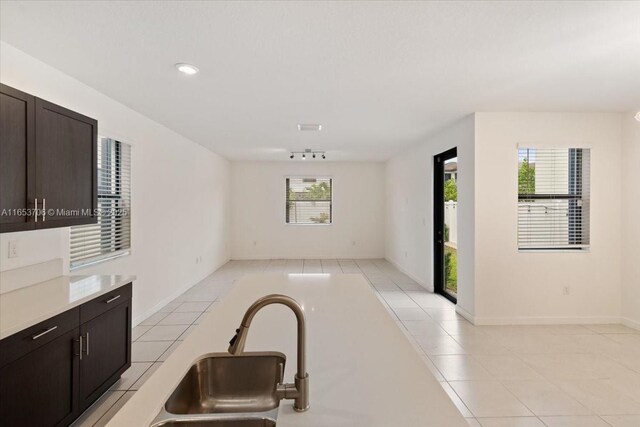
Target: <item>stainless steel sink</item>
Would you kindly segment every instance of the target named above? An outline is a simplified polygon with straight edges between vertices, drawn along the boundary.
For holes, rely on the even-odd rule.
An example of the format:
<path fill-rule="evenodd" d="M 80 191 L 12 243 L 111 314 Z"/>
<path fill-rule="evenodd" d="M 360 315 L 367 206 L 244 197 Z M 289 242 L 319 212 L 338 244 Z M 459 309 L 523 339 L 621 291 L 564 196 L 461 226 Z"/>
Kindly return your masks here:
<path fill-rule="evenodd" d="M 309 376 L 306 370 L 306 334 L 304 310 L 298 302 L 286 295 L 272 294 L 256 300 L 247 310 L 235 335 L 229 343 L 228 353 L 211 353 L 200 358 L 192 365 L 166 402 L 153 422 L 151 427 L 169 427 L 173 426 L 192 427 L 216 426 L 221 427 L 270 427 L 276 425 L 279 404 L 281 399 L 294 399 L 293 410 L 300 412 L 309 410 Z M 248 353 L 244 351 L 247 335 L 255 314 L 265 307 L 273 304 L 281 304 L 292 310 L 296 317 L 297 327 L 297 368 L 293 383 L 284 383 L 285 354 L 276 352 L 262 352 Z"/>
<path fill-rule="evenodd" d="M 276 394 L 277 386 L 282 380 L 286 358 L 282 353 L 245 353 L 239 356 L 227 354 L 216 354 L 202 358 L 192 366 L 165 404 L 166 411 L 173 414 L 238 413 L 267 411 L 279 407 L 280 398 Z"/>
<path fill-rule="evenodd" d="M 250 352 L 239 355 L 231 355 L 227 353 L 219 353 L 207 354 L 193 364 L 175 389 L 154 421 L 152 427 L 215 427 L 270 427 L 276 425 L 277 409 L 281 400 L 277 393 L 277 386 L 282 383 L 286 358 L 284 354 L 276 352 Z"/>
<path fill-rule="evenodd" d="M 263 419 L 222 419 L 200 420 L 191 421 L 187 420 L 176 420 L 153 424 L 157 427 L 275 427 L 276 425 L 275 420 L 265 418 Z"/>

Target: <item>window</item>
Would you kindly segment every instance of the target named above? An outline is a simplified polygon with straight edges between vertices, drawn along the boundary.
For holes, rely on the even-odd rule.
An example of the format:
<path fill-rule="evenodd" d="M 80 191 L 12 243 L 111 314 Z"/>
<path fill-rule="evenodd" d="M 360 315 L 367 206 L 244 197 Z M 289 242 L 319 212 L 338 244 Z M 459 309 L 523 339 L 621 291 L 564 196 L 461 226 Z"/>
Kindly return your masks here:
<path fill-rule="evenodd" d="M 588 248 L 590 243 L 589 223 L 590 201 L 590 150 L 577 148 L 561 149 L 537 149 L 519 149 L 518 198 L 518 247 L 522 250 L 542 250 L 546 249 L 579 250 Z"/>
<path fill-rule="evenodd" d="M 332 178 L 286 178 L 286 223 L 291 224 L 304 224 L 308 225 L 317 224 L 332 224 Z"/>
<path fill-rule="evenodd" d="M 131 175 L 131 151 L 129 145 L 107 138 L 99 138 L 98 145 L 98 212 L 96 224 L 70 227 L 70 254 L 71 268 L 93 263 L 129 253 L 131 242 L 130 232 L 131 228 Z"/>

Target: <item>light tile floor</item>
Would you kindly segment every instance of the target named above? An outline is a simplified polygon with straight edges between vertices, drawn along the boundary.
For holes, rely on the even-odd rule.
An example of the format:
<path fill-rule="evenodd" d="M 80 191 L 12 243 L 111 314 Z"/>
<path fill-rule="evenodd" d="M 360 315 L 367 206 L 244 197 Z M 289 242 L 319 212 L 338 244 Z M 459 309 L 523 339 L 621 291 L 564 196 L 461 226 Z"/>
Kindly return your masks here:
<path fill-rule="evenodd" d="M 114 386 L 103 395 L 73 426 L 103 426 L 142 385 L 200 321 L 226 293 L 237 279 L 247 274 L 267 272 L 292 273 L 361 273 L 367 278 L 384 306 L 413 345 L 435 377 L 471 426 L 494 427 L 602 427 L 640 427 L 640 332 L 620 325 L 474 326 L 456 314 L 454 306 L 445 299 L 429 292 L 384 260 L 258 260 L 253 261 L 231 261 L 137 326 L 133 331 L 132 366 Z"/>

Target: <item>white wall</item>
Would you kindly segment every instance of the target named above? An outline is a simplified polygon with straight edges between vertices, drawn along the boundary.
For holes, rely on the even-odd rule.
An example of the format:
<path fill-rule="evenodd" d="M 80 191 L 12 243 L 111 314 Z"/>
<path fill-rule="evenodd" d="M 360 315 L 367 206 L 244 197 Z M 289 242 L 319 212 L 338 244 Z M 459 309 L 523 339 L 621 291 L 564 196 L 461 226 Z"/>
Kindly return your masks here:
<path fill-rule="evenodd" d="M 620 114 L 590 113 L 476 113 L 475 178 L 475 224 L 476 252 L 475 267 L 476 323 L 618 322 L 620 317 L 621 303 L 621 180 L 621 118 Z M 517 252 L 517 203 L 518 145 L 536 147 L 591 147 L 591 246 L 589 252 L 547 252 L 541 253 Z M 570 295 L 562 295 L 563 286 L 570 286 Z"/>
<path fill-rule="evenodd" d="M 384 163 L 358 163 L 292 160 L 285 162 L 232 162 L 231 192 L 232 206 L 231 255 L 232 259 L 304 258 L 380 258 L 384 256 Z M 285 224 L 285 176 L 329 176 L 333 178 L 333 225 L 295 225 Z"/>
<path fill-rule="evenodd" d="M 640 200 L 640 123 L 633 118 L 634 112 L 623 114 L 622 125 L 623 134 L 622 163 L 622 218 L 623 240 L 622 250 L 623 256 L 622 285 L 622 317 L 628 325 L 640 328 Z"/>
<path fill-rule="evenodd" d="M 433 156 L 454 147 L 458 148 L 458 243 L 458 308 L 464 315 L 472 316 L 474 312 L 474 132 L 474 116 L 468 116 L 448 127 L 437 135 L 389 160 L 386 165 L 386 240 L 385 249 L 386 257 L 400 269 L 411 276 L 427 289 L 433 290 Z"/>
<path fill-rule="evenodd" d="M 87 86 L 3 42 L 0 46 L 0 76 L 3 83 L 95 118 L 99 121 L 99 134 L 119 139 L 132 145 L 132 255 L 75 271 L 72 274 L 135 274 L 138 278 L 134 285 L 133 322 L 140 320 L 212 272 L 228 260 L 229 162 L 223 158 L 130 109 Z M 68 228 L 1 234 L 0 239 L 0 270 L 6 270 L 29 265 L 55 258 L 64 258 L 64 265 L 68 267 Z M 9 240 L 16 240 L 19 245 L 20 257 L 11 259 L 6 258 Z M 201 256 L 203 261 L 196 263 L 196 258 Z"/>

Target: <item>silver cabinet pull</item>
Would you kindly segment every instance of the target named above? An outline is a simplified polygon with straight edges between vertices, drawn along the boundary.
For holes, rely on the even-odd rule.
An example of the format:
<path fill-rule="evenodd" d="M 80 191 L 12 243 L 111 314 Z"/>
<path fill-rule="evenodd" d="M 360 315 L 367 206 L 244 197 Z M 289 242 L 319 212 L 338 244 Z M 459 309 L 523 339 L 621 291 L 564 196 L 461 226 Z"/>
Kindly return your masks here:
<path fill-rule="evenodd" d="M 109 299 L 105 301 L 108 305 L 109 304 L 118 299 L 122 295 L 116 295 L 118 296 L 114 296 L 114 297 Z"/>
<path fill-rule="evenodd" d="M 32 336 L 32 340 L 35 340 L 51 332 L 56 329 L 57 329 L 57 326 L 54 326 L 38 334 Z"/>
<path fill-rule="evenodd" d="M 35 211 L 34 209 L 35 217 L 35 222 L 38 222 L 38 200 L 39 199 L 35 198 Z"/>
<path fill-rule="evenodd" d="M 81 362 L 83 355 L 83 337 L 81 334 L 79 337 L 79 359 Z"/>
<path fill-rule="evenodd" d="M 46 205 L 46 198 L 43 198 L 42 205 L 43 203 L 42 212 L 42 219 L 43 223 L 45 221 Z"/>
<path fill-rule="evenodd" d="M 89 349 L 90 345 L 89 336 L 89 332 L 87 332 L 86 335 L 86 355 L 89 356 Z"/>

